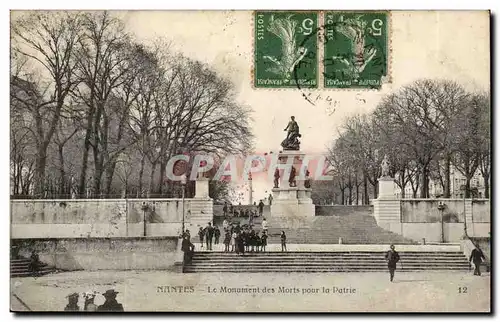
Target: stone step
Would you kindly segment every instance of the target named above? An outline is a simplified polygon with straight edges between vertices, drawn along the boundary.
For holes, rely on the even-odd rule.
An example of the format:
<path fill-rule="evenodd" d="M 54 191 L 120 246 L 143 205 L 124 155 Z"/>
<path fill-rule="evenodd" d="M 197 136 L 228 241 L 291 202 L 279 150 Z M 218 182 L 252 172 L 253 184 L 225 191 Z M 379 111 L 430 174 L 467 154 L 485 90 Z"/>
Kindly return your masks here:
<path fill-rule="evenodd" d="M 338 272 L 387 272 L 387 268 L 363 268 L 365 267 L 357 268 L 353 267 L 347 268 L 334 268 L 330 267 L 324 268 L 296 268 L 292 269 L 288 268 L 260 268 L 256 269 L 246 268 L 233 268 L 226 267 L 222 268 L 185 268 L 184 273 L 197 273 L 208 272 L 212 273 L 217 272 L 217 273 L 224 272 L 247 273 L 263 273 L 267 272 L 292 273 L 315 273 Z M 428 268 L 421 267 L 415 268 L 402 268 L 397 270 L 398 272 L 405 271 L 421 271 L 428 270 Z M 431 269 L 438 271 L 469 271 L 463 268 L 443 268 L 437 269 Z"/>
<path fill-rule="evenodd" d="M 384 256 L 386 251 L 350 251 L 328 252 L 253 252 L 240 255 L 234 253 L 201 251 L 194 254 L 192 262 L 184 267 L 184 272 L 287 272 L 358 271 L 387 270 L 387 264 Z M 401 259 L 398 265 L 398 269 L 409 270 L 469 270 L 470 266 L 466 257 L 459 251 L 427 251 L 423 252 L 411 251 L 399 252 Z"/>
<path fill-rule="evenodd" d="M 259 262 L 261 263 L 243 262 L 237 262 L 215 263 L 214 262 L 206 263 L 195 262 L 185 267 L 225 267 L 229 266 L 234 267 L 285 267 L 293 267 L 297 266 L 302 267 L 314 267 L 318 266 L 327 267 L 349 267 L 353 266 L 358 267 L 387 267 L 387 263 L 383 262 L 355 262 L 357 261 L 347 262 L 340 261 L 334 262 L 322 262 L 314 263 L 302 262 L 296 261 L 298 262 L 285 262 L 281 263 L 277 262 L 269 263 Z M 401 265 L 404 267 L 427 267 L 431 268 L 442 267 L 458 267 L 469 268 L 469 264 L 467 262 L 453 263 L 428 263 L 422 264 L 418 262 L 405 262 Z"/>
<path fill-rule="evenodd" d="M 23 271 L 21 272 L 11 272 L 11 277 L 28 277 L 33 276 L 33 273 L 29 271 Z M 44 269 L 46 270 L 42 270 L 38 271 L 38 275 L 46 275 L 54 272 L 56 270 L 52 269 Z"/>
<path fill-rule="evenodd" d="M 321 251 L 317 252 L 309 251 L 291 251 L 285 252 L 275 251 L 273 252 L 261 252 L 250 254 L 247 253 L 247 256 L 281 256 L 279 257 L 288 256 L 344 256 L 348 255 L 357 256 L 363 255 L 374 256 L 374 255 L 379 256 L 383 255 L 387 252 L 383 251 Z M 406 251 L 398 252 L 400 256 L 410 256 L 414 255 L 418 256 L 427 255 L 453 256 L 464 257 L 463 253 L 459 252 L 447 251 L 412 251 L 414 252 Z M 219 256 L 230 256 L 234 257 L 238 256 L 235 252 L 231 253 L 219 251 L 196 251 L 193 256 L 208 256 L 212 257 Z"/>

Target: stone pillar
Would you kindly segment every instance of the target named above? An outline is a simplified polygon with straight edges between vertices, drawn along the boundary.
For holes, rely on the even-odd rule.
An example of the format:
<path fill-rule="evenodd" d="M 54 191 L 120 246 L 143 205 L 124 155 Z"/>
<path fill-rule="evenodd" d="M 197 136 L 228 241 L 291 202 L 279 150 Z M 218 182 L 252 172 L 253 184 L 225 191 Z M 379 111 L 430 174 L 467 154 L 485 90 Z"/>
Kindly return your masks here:
<path fill-rule="evenodd" d="M 209 198 L 209 179 L 207 178 L 199 178 L 196 180 L 195 189 L 195 198 Z"/>
<path fill-rule="evenodd" d="M 305 188 L 303 182 L 300 178 L 302 163 L 305 154 L 300 151 L 290 151 L 286 150 L 279 154 L 280 164 L 286 164 L 289 157 L 293 159 L 293 166 L 296 170 L 296 187 L 290 187 L 289 182 L 289 176 L 283 170 L 280 179 L 279 188 L 273 188 L 273 202 L 271 206 L 271 213 L 268 221 L 271 228 L 299 228 L 308 226 L 308 221 L 314 217 L 315 213 L 315 206 L 312 202 L 310 188 Z"/>
<path fill-rule="evenodd" d="M 395 199 L 394 186 L 394 178 L 388 177 L 380 177 L 378 181 L 378 198 L 376 199 Z"/>
<path fill-rule="evenodd" d="M 374 216 L 376 221 L 379 226 L 387 230 L 400 234 L 402 234 L 401 211 L 401 201 L 395 197 L 394 190 L 394 179 L 389 176 L 385 176 L 378 179 L 378 189 L 379 193 L 377 199 L 373 200 Z"/>

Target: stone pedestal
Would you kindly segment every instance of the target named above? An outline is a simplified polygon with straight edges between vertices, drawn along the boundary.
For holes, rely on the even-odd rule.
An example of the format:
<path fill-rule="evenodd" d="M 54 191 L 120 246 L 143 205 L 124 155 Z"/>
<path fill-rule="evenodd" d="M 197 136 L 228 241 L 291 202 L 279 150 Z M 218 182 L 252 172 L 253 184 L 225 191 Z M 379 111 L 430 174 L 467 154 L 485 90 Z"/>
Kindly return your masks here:
<path fill-rule="evenodd" d="M 291 162 L 296 170 L 296 186 L 290 187 L 289 180 L 289 171 L 282 170 L 278 188 L 273 188 L 273 202 L 271 206 L 271 215 L 268 221 L 270 226 L 276 228 L 292 228 L 307 227 L 309 221 L 315 216 L 315 205 L 312 203 L 311 194 L 312 189 L 304 187 L 304 179 L 300 176 L 303 158 L 305 154 L 299 151 L 284 151 L 279 154 L 279 163 L 283 165 Z"/>
<path fill-rule="evenodd" d="M 207 178 L 199 178 L 196 180 L 195 189 L 195 198 L 202 198 L 204 199 L 209 198 L 209 179 Z"/>
<path fill-rule="evenodd" d="M 378 198 L 373 200 L 374 213 L 374 217 L 378 225 L 384 229 L 391 231 L 398 234 L 402 234 L 401 215 L 401 201 L 395 197 L 394 189 L 395 187 L 394 178 L 387 176 L 379 178 L 378 183 Z"/>
<path fill-rule="evenodd" d="M 378 188 L 379 186 L 378 194 L 378 198 L 376 199 L 395 199 L 395 195 L 394 190 L 395 187 L 394 178 L 388 177 L 380 177 L 378 181 Z"/>

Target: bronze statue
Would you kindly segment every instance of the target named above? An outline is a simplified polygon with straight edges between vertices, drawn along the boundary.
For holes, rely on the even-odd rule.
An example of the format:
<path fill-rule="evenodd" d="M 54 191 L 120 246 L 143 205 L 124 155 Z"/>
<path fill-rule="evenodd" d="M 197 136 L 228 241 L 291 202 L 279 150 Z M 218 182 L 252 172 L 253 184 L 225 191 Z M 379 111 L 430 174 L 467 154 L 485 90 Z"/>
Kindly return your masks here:
<path fill-rule="evenodd" d="M 290 173 L 289 182 L 289 186 L 292 187 L 296 187 L 296 179 L 295 181 L 296 173 L 296 169 L 292 166 Z"/>
<path fill-rule="evenodd" d="M 295 116 L 291 116 L 291 120 L 288 124 L 284 131 L 288 131 L 287 133 L 287 137 L 282 141 L 281 145 L 284 149 L 285 150 L 299 150 L 300 148 L 300 141 L 297 139 L 301 137 L 301 135 L 299 132 L 299 128 L 298 124 L 295 120 Z"/>
<path fill-rule="evenodd" d="M 311 184 L 309 176 L 310 174 L 309 170 L 306 169 L 305 173 L 305 177 L 304 186 L 306 188 L 311 188 Z"/>
<path fill-rule="evenodd" d="M 280 175 L 279 170 L 277 167 L 274 173 L 274 188 L 278 188 L 279 186 L 279 181 Z"/>

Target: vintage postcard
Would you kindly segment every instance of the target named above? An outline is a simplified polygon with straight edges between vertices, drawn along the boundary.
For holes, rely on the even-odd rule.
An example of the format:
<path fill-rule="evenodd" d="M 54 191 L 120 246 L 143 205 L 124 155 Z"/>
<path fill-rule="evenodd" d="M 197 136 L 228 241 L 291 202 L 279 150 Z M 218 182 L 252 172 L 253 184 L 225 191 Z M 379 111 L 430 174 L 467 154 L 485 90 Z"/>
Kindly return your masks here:
<path fill-rule="evenodd" d="M 491 312 L 491 170 L 490 11 L 345 11 L 332 9 L 299 11 L 266 10 L 242 11 L 11 11 L 10 118 L 10 310 L 16 312 L 355 312 Z"/>

